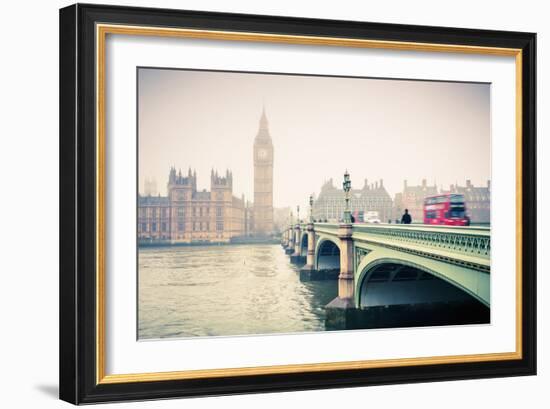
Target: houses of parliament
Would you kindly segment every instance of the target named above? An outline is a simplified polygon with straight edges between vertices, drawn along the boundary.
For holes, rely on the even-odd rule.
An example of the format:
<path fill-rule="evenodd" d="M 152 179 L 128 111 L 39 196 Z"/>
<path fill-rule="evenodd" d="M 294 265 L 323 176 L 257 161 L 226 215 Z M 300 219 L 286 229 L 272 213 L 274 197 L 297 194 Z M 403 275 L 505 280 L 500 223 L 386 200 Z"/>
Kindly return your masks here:
<path fill-rule="evenodd" d="M 252 205 L 244 199 L 244 195 L 239 198 L 233 195 L 233 175 L 229 169 L 223 175 L 212 169 L 210 177 L 210 190 L 197 191 L 197 173 L 190 170 L 185 174 L 172 167 L 169 172 L 167 188 L 167 196 L 153 195 L 146 191 L 144 195 L 138 195 L 137 235 L 139 243 L 191 244 L 196 243 L 227 243 L 247 237 L 268 238 L 273 234 L 273 167 L 274 151 L 265 110 L 263 109 L 253 147 L 254 181 L 254 199 Z"/>

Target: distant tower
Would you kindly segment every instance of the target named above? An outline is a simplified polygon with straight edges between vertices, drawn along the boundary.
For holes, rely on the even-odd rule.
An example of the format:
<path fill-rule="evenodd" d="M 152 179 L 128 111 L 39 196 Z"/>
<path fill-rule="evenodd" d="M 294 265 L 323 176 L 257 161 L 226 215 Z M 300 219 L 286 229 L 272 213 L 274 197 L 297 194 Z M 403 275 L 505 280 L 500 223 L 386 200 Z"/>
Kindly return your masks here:
<path fill-rule="evenodd" d="M 153 177 L 153 179 L 145 178 L 144 185 L 144 195 L 147 196 L 152 196 L 156 195 L 158 191 L 156 181 Z"/>
<path fill-rule="evenodd" d="M 270 235 L 273 231 L 273 165 L 274 151 L 268 127 L 268 122 L 264 107 L 259 125 L 259 129 L 254 141 L 253 153 L 254 157 L 254 192 L 253 215 L 253 230 L 255 235 Z"/>

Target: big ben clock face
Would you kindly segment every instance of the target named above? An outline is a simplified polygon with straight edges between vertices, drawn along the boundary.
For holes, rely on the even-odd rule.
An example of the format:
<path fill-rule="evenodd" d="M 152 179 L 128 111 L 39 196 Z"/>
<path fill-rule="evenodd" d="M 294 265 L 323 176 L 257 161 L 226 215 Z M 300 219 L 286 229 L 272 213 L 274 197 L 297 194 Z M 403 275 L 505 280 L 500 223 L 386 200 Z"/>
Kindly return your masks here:
<path fill-rule="evenodd" d="M 259 158 L 261 159 L 265 159 L 267 156 L 267 150 L 265 149 L 260 149 L 258 153 Z"/>

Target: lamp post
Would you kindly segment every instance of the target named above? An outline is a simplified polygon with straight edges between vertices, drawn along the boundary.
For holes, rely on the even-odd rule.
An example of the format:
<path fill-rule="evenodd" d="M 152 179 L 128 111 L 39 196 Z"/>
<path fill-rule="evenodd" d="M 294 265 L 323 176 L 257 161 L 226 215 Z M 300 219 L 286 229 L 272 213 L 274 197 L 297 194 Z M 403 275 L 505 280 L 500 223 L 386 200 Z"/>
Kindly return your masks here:
<path fill-rule="evenodd" d="M 313 223 L 313 203 L 314 203 L 313 199 L 313 195 L 310 195 L 309 199 L 310 211 L 309 219 L 310 223 Z"/>
<path fill-rule="evenodd" d="M 352 222 L 351 218 L 351 214 L 349 206 L 350 197 L 351 183 L 350 176 L 347 170 L 346 170 L 344 175 L 343 188 L 343 189 L 345 193 L 345 200 L 346 206 L 345 204 L 344 219 L 344 223 L 349 224 Z"/>
<path fill-rule="evenodd" d="M 300 210 L 300 206 L 298 204 L 297 206 L 297 222 L 299 225 L 300 221 L 299 214 Z"/>

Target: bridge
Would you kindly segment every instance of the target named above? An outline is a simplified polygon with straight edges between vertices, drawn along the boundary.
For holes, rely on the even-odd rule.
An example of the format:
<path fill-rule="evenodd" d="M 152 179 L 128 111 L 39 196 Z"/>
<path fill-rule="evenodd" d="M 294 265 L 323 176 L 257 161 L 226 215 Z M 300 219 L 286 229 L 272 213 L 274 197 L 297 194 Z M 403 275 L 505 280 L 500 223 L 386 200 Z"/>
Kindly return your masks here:
<path fill-rule="evenodd" d="M 467 227 L 389 224 L 336 224 L 311 222 L 290 225 L 283 233 L 281 243 L 293 263 L 301 265 L 300 276 L 301 280 L 337 280 L 338 296 L 326 306 L 326 329 L 379 328 L 388 327 L 488 323 L 490 318 L 490 227 Z"/>

